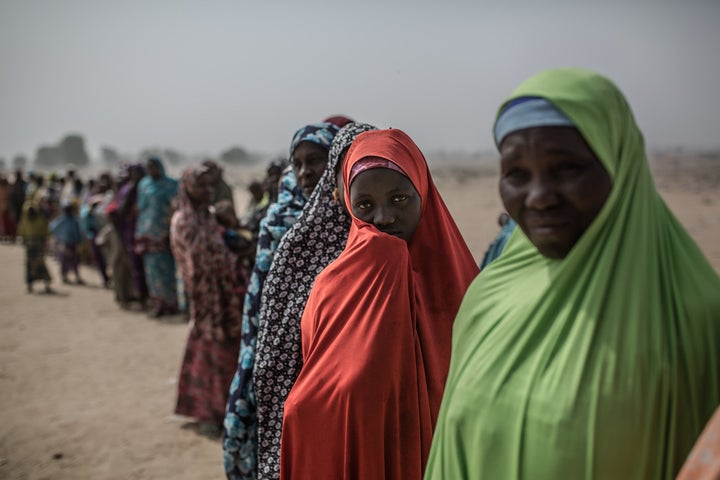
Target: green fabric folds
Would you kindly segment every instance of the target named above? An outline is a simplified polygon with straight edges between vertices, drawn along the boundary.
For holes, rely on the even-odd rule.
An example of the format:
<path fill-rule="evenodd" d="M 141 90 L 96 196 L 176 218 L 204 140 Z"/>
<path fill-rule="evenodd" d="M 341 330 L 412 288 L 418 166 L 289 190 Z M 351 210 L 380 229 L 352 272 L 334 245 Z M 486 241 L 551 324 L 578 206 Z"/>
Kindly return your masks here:
<path fill-rule="evenodd" d="M 520 229 L 516 229 L 502 255 L 478 276 L 467 291 L 454 326 L 451 365 L 425 479 L 616 479 L 673 478 L 720 400 L 720 278 L 657 193 L 647 163 L 642 135 L 621 92 L 607 79 L 586 69 L 566 68 L 542 72 L 525 81 L 508 100 L 525 96 L 544 97 L 571 118 L 613 178 L 613 188 L 601 212 L 564 260 L 552 260 L 541 256 Z"/>

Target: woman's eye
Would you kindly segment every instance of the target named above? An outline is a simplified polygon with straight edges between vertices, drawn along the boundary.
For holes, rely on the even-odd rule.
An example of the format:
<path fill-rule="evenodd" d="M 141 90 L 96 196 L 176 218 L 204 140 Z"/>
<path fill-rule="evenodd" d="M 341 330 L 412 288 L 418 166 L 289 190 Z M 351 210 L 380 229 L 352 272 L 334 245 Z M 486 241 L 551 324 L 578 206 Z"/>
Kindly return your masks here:
<path fill-rule="evenodd" d="M 368 201 L 360 201 L 355 204 L 355 208 L 356 207 L 359 209 L 364 210 L 372 207 L 372 203 Z"/>
<path fill-rule="evenodd" d="M 580 173 L 584 170 L 584 166 L 578 163 L 570 162 L 564 162 L 557 166 L 557 171 L 562 175 L 576 175 Z"/>
<path fill-rule="evenodd" d="M 522 169 L 518 168 L 512 168 L 503 173 L 503 178 L 513 181 L 521 181 L 528 180 L 529 176 L 528 172 Z"/>
<path fill-rule="evenodd" d="M 407 200 L 407 195 L 395 195 L 394 197 L 393 195 L 392 201 L 397 203 L 400 202 Z"/>

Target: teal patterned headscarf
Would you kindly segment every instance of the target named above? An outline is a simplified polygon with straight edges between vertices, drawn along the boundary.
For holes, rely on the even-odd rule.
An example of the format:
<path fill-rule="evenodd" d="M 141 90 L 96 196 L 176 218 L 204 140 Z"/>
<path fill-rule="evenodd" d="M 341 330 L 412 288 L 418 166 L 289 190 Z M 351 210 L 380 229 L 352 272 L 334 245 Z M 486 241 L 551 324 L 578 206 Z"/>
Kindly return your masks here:
<path fill-rule="evenodd" d="M 338 133 L 339 129 L 336 125 L 325 122 L 318 123 L 310 124 L 299 129 L 295 134 L 291 143 L 289 155 L 290 162 L 292 163 L 294 152 L 298 145 L 304 141 L 309 141 L 317 144 L 328 150 L 330 149 L 334 136 Z"/>

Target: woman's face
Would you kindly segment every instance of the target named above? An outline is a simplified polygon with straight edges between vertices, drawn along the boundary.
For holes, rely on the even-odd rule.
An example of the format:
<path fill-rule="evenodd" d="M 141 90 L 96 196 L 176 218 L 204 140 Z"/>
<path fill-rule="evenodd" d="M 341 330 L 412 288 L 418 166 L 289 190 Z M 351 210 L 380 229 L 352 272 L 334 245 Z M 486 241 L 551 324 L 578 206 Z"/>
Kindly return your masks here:
<path fill-rule="evenodd" d="M 361 220 L 372 224 L 383 232 L 410 241 L 419 223 L 421 215 L 421 198 L 411 182 L 407 177 L 396 171 L 385 168 L 375 168 L 359 173 L 352 182 L 350 189 L 350 203 L 353 214 Z"/>
<path fill-rule="evenodd" d="M 143 170 L 139 168 L 131 168 L 129 172 L 129 179 L 133 181 L 133 183 L 137 183 L 138 182 L 143 178 L 144 174 Z"/>
<path fill-rule="evenodd" d="M 302 189 L 305 196 L 309 198 L 320 179 L 326 166 L 328 159 L 328 150 L 317 144 L 309 141 L 302 141 L 295 149 L 293 153 L 293 168 L 298 184 Z"/>
<path fill-rule="evenodd" d="M 550 258 L 561 259 L 567 255 L 600 211 L 611 190 L 612 180 L 600 161 L 585 141 L 577 129 L 573 127 L 533 127 L 509 134 L 500 145 L 501 164 L 500 181 L 500 195 L 507 211 L 542 255 Z"/>
<path fill-rule="evenodd" d="M 200 175 L 196 181 L 190 184 L 187 191 L 189 197 L 198 204 L 209 204 L 212 202 L 214 193 L 211 182 L 211 174 L 205 173 Z"/>
<path fill-rule="evenodd" d="M 146 167 L 148 174 L 149 175 L 154 179 L 159 179 L 162 175 L 162 173 L 159 164 L 155 161 L 151 160 L 147 162 Z"/>

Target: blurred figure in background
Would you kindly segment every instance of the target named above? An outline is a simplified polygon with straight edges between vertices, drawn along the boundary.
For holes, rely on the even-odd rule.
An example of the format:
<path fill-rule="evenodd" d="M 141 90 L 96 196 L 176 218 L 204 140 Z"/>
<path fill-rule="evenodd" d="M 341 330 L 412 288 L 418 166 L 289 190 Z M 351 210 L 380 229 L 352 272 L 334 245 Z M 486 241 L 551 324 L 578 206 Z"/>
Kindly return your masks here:
<path fill-rule="evenodd" d="M 38 175 L 34 174 L 36 173 L 31 171 L 28 174 L 28 181 L 25 187 L 25 193 L 26 199 L 33 201 L 35 193 L 38 188 Z M 24 203 L 23 206 L 24 209 Z"/>
<path fill-rule="evenodd" d="M 264 187 L 269 196 L 268 201 L 269 205 L 278 201 L 279 183 L 284 169 L 288 164 L 282 159 L 278 159 L 271 162 L 267 168 L 266 175 L 264 182 Z"/>
<path fill-rule="evenodd" d="M 11 187 L 9 198 L 9 208 L 17 226 L 19 223 L 21 218 L 23 205 L 25 201 L 27 183 L 25 181 L 23 177 L 23 171 L 20 169 L 16 169 L 14 177 L 14 182 Z"/>
<path fill-rule="evenodd" d="M 47 177 L 46 181 L 38 189 L 35 194 L 35 199 L 39 198 L 41 210 L 48 220 L 50 221 L 60 214 L 60 193 L 62 188 L 62 179 L 58 177 L 55 173 L 50 173 Z"/>
<path fill-rule="evenodd" d="M 231 251 L 237 255 L 238 263 L 238 272 L 240 279 L 242 294 L 241 299 L 245 296 L 248 281 L 254 263 L 256 242 L 251 231 L 242 225 L 229 201 L 224 200 L 214 204 L 215 218 L 220 225 L 224 242 Z"/>
<path fill-rule="evenodd" d="M 25 264 L 26 268 L 26 282 L 28 294 L 33 292 L 33 282 L 40 281 L 45 282 L 45 293 L 52 293 L 50 286 L 51 279 L 45 261 L 46 248 L 49 234 L 48 225 L 46 220 L 40 212 L 38 206 L 32 202 L 26 202 L 21 217 L 19 229 L 19 233 L 22 239 L 26 254 Z"/>
<path fill-rule="evenodd" d="M 487 250 L 480 265 L 480 269 L 482 270 L 494 260 L 499 257 L 503 250 L 516 226 L 516 223 L 505 211 L 498 216 L 498 223 L 501 228 L 500 232 L 498 234 Z"/>
<path fill-rule="evenodd" d="M 220 226 L 209 208 L 213 193 L 211 182 L 212 176 L 206 166 L 187 169 L 182 175 L 178 196 L 178 209 L 173 215 L 171 223 L 171 243 L 188 299 L 190 315 L 190 330 L 178 384 L 178 397 L 175 413 L 191 417 L 201 422 L 201 433 L 213 436 L 219 435 L 224 414 L 228 390 L 237 361 L 242 314 L 240 289 L 236 257 L 224 244 Z"/>
<path fill-rule="evenodd" d="M 70 166 L 66 172 L 66 176 L 61 179 L 57 178 L 54 173 L 52 179 L 53 184 L 55 180 L 62 180 L 62 184 L 59 185 L 59 201 L 62 204 L 71 202 L 76 196 L 76 185 L 75 181 L 77 180 L 76 173 L 74 167 Z"/>
<path fill-rule="evenodd" d="M 50 231 L 58 243 L 61 268 L 61 275 L 63 283 L 70 283 L 68 277 L 68 273 L 73 272 L 77 284 L 82 285 L 85 283 L 81 277 L 79 272 L 78 257 L 78 247 L 82 241 L 80 225 L 75 213 L 75 207 L 70 202 L 62 205 L 62 214 L 52 221 L 50 225 Z"/>
<path fill-rule="evenodd" d="M 248 191 L 251 196 L 245 211 L 243 224 L 253 233 L 253 236 L 256 240 L 259 230 L 259 226 L 260 222 L 265 215 L 269 204 L 270 196 L 268 192 L 263 188 L 263 184 L 257 181 L 253 181 L 248 187 Z"/>
<path fill-rule="evenodd" d="M 109 222 L 100 232 L 97 239 L 98 244 L 105 246 L 108 253 L 109 263 L 111 267 L 115 300 L 121 307 L 128 308 L 131 301 L 140 300 L 140 295 L 136 287 L 134 280 L 130 259 L 122 237 L 123 220 L 120 213 L 119 196 L 108 189 L 105 196 L 111 198 L 103 209 Z M 118 179 L 119 188 L 123 187 L 129 181 L 126 169 Z"/>
<path fill-rule="evenodd" d="M 103 285 L 106 289 L 110 287 L 110 280 L 107 271 L 105 257 L 96 237 L 105 224 L 105 218 L 102 212 L 101 205 L 103 201 L 103 196 L 98 194 L 89 198 L 87 203 L 82 205 L 80 211 L 80 223 L 83 234 L 87 240 L 96 266 L 103 279 Z"/>
<path fill-rule="evenodd" d="M 223 177 L 223 169 L 217 162 L 210 160 L 206 160 L 201 164 L 206 167 L 210 179 L 210 183 L 213 190 L 213 201 L 216 202 L 226 200 L 230 202 L 234 209 L 234 201 L 232 189 L 226 182 Z"/>
<path fill-rule="evenodd" d="M 126 252 L 130 265 L 133 280 L 137 294 L 137 300 L 144 305 L 148 297 L 148 291 L 142 257 L 136 253 L 135 244 L 135 234 L 138 213 L 137 202 L 137 186 L 145 174 L 145 170 L 141 163 L 129 164 L 125 170 L 121 171 L 119 180 L 120 186 L 113 202 L 117 210 L 110 209 L 111 219 L 119 234 Z"/>
<path fill-rule="evenodd" d="M 177 194 L 178 181 L 166 176 L 164 166 L 158 157 L 151 157 L 147 162 L 147 174 L 138 185 L 138 214 L 135 232 L 136 251 L 142 258 L 148 292 L 153 304 L 149 315 L 156 318 L 165 315 L 178 313 L 175 262 L 170 249 L 170 221 L 172 214 L 172 204 Z"/>
<path fill-rule="evenodd" d="M 5 242 L 14 242 L 16 233 L 16 225 L 14 217 L 11 210 L 10 198 L 11 190 L 11 186 L 5 175 L 0 174 L 0 241 Z"/>

